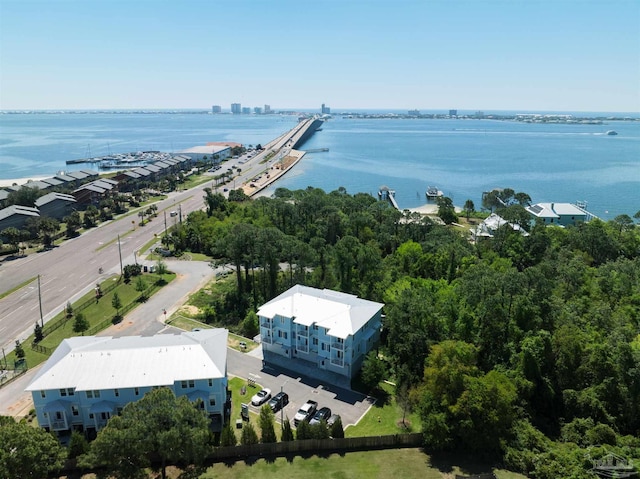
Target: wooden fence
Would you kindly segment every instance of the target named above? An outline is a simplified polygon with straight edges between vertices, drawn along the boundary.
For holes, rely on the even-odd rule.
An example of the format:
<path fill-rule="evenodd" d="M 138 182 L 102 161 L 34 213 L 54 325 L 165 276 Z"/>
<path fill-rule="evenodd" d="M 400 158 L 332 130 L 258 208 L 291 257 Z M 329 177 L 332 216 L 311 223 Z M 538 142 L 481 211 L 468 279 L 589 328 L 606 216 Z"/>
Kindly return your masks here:
<path fill-rule="evenodd" d="M 216 448 L 208 458 L 208 462 L 214 463 L 229 460 L 236 460 L 251 457 L 260 457 L 265 456 L 276 457 L 280 456 L 314 454 L 321 452 L 330 453 L 365 450 L 388 449 L 411 447 L 420 447 L 423 443 L 423 435 L 419 433 L 380 436 L 322 439 L 294 440 L 295 441 L 262 444 L 242 445 Z"/>

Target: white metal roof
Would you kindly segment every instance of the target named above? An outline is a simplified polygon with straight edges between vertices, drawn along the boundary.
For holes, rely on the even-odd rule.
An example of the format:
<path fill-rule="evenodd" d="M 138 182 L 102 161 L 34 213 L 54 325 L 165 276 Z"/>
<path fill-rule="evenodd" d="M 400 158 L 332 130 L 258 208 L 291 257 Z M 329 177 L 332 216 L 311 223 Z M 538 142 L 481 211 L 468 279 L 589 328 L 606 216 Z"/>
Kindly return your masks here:
<path fill-rule="evenodd" d="M 178 334 L 160 334 L 148 337 L 130 336 L 117 338 L 89 336 L 85 337 L 73 337 L 64 340 L 47 361 L 26 389 L 26 391 L 74 388 L 78 391 L 171 385 L 176 381 L 194 379 L 221 378 L 226 376 L 227 329 L 216 328 Z"/>
<path fill-rule="evenodd" d="M 586 216 L 587 214 L 584 210 L 570 203 L 540 203 L 525 208 L 527 211 L 537 217 L 542 218 L 558 218 L 561 216 Z"/>
<path fill-rule="evenodd" d="M 350 294 L 325 289 L 321 290 L 300 285 L 296 285 L 259 308 L 258 314 L 263 317 L 272 318 L 278 315 L 294 319 L 294 323 L 309 326 L 316 324 L 320 327 L 327 328 L 330 336 L 344 339 L 354 334 L 374 316 L 384 305 L 380 303 L 362 299 Z"/>

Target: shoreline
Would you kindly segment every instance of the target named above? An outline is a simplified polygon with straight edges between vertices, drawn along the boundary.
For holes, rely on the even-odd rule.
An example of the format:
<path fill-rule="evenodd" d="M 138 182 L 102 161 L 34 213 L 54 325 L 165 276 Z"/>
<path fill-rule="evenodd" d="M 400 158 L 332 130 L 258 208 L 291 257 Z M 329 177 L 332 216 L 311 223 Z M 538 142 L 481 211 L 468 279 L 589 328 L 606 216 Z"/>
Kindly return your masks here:
<path fill-rule="evenodd" d="M 21 186 L 31 181 L 41 181 L 39 180 L 50 178 L 56 175 L 39 175 L 37 176 L 29 177 L 13 179 L 0 179 L 0 188 L 11 186 L 15 184 Z"/>

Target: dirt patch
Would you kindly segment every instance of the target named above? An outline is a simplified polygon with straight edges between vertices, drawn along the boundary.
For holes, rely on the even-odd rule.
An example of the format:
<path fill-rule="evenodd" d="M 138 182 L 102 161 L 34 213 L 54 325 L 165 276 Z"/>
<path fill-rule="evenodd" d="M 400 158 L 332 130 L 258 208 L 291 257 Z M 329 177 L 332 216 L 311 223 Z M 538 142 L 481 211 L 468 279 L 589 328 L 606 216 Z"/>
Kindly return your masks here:
<path fill-rule="evenodd" d="M 179 313 L 193 317 L 197 316 L 200 312 L 200 310 L 198 307 L 191 305 L 182 305 L 178 311 L 178 313 Z"/>

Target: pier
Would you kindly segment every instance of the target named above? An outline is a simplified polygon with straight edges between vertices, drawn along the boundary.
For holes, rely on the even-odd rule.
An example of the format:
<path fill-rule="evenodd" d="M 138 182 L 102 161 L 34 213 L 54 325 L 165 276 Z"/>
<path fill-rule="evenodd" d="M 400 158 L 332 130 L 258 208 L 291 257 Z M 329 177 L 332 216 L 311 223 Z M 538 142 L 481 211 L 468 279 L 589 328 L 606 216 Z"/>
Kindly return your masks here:
<path fill-rule="evenodd" d="M 396 210 L 400 210 L 395 198 L 395 190 L 391 190 L 386 186 L 381 186 L 378 192 L 378 196 L 381 201 L 388 201 Z"/>

